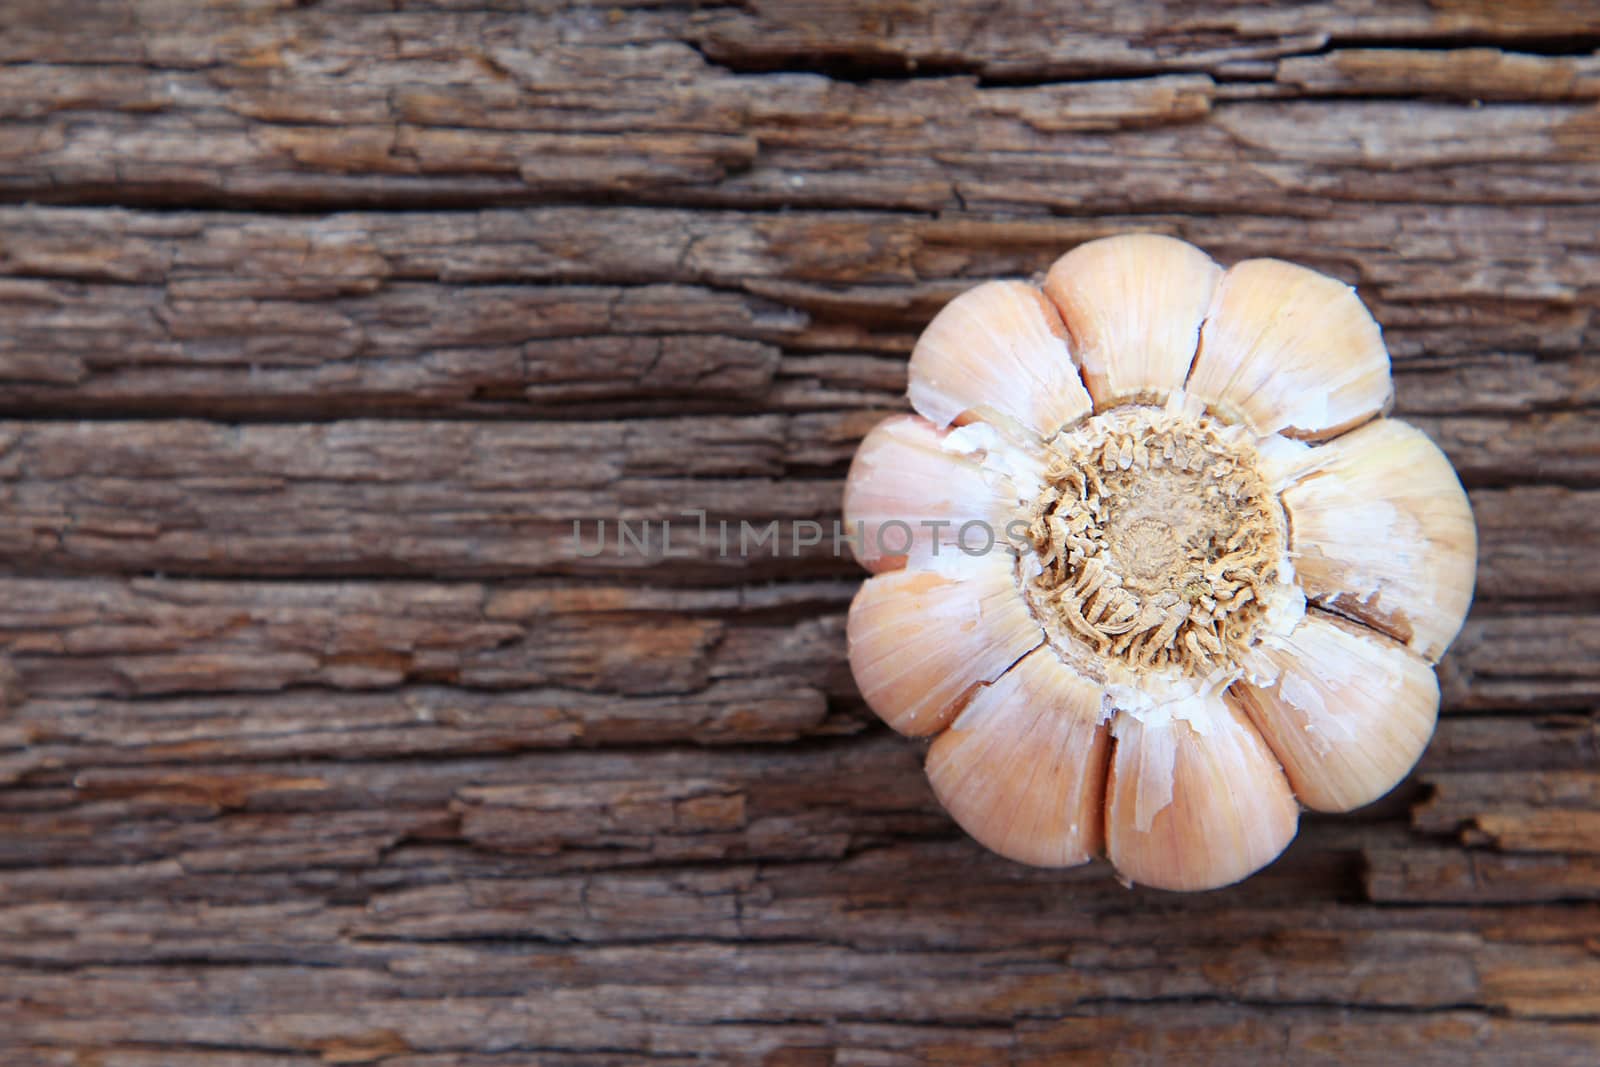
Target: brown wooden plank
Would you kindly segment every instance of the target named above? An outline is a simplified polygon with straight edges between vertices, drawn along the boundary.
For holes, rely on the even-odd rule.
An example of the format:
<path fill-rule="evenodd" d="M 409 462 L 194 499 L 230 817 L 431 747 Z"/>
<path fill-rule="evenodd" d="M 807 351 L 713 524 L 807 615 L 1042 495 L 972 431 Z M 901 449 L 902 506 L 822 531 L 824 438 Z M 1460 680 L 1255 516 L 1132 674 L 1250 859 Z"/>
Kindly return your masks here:
<path fill-rule="evenodd" d="M 1449 50 L 1340 48 L 1321 55 L 1286 58 L 1279 63 L 1276 78 L 1297 90 L 1327 94 L 1443 96 L 1469 100 L 1590 100 L 1600 97 L 1600 61 L 1593 56 L 1550 56 L 1502 51 L 1494 48 L 1466 48 Z"/>
<path fill-rule="evenodd" d="M 1353 41 L 1381 39 L 1389 43 L 1448 36 L 1505 42 L 1595 31 L 1600 20 L 1584 9 L 1533 4 L 1492 7 L 1473 2 L 1375 4 L 1367 0 L 1334 0 L 1294 6 L 1162 3 L 1132 33 L 1117 9 L 1026 3 L 993 8 L 972 1 L 883 11 L 848 3 L 813 4 L 799 10 L 778 0 L 706 12 L 698 20 L 703 49 L 720 61 L 737 64 L 785 64 L 812 61 L 865 62 L 910 73 L 924 66 L 955 65 L 999 77 L 1057 77 L 1090 71 L 1216 68 L 1251 70 L 1251 61 L 1319 47 L 1332 38 Z"/>
<path fill-rule="evenodd" d="M 193 421 L 0 424 L 0 557 L 15 567 L 202 574 L 522 576 L 555 573 L 651 573 L 663 581 L 804 572 L 845 576 L 856 572 L 847 549 L 833 540 L 842 486 L 837 475 L 815 476 L 816 467 L 842 470 L 861 435 L 886 413 L 862 412 L 570 423 L 371 421 L 234 427 Z M 1600 575 L 1586 565 L 1600 549 L 1600 505 L 1593 490 L 1521 485 L 1471 493 L 1480 539 L 1479 596 L 1484 599 L 1547 599 L 1600 592 Z M 1419 419 L 1456 451 L 1480 457 L 1481 469 L 1463 463 L 1468 482 L 1547 473 L 1539 448 L 1570 456 L 1552 430 L 1537 447 L 1502 438 L 1471 448 L 1486 419 L 1441 420 Z M 1572 465 L 1549 464 L 1585 484 L 1592 475 L 1596 421 L 1576 414 L 1560 430 L 1580 444 Z M 760 539 L 774 522 L 777 539 Z M 636 540 L 622 539 L 622 521 Z"/>
<path fill-rule="evenodd" d="M 909 342 L 940 302 L 978 277 L 1033 274 L 1084 238 L 1131 227 L 1169 229 L 1229 259 L 1272 254 L 1313 262 L 1356 282 L 1379 316 L 1396 359 L 1400 411 L 1463 418 L 1455 434 L 1508 453 L 1517 449 L 1495 437 L 1522 436 L 1535 448 L 1565 412 L 1593 403 L 1600 380 L 1587 349 L 1598 216 L 1589 206 L 1552 209 L 1546 227 L 1534 232 L 1505 206 L 1473 206 L 1445 213 L 1408 210 L 1378 218 L 1355 211 L 1312 222 L 1290 215 L 1221 220 L 1175 216 L 1009 222 L 975 216 L 931 219 L 868 213 L 714 213 L 668 209 L 545 208 L 463 213 L 377 213 L 300 217 L 169 214 L 93 209 L 0 208 L 0 302 L 10 326 L 0 341 L 0 403 L 17 413 L 180 412 L 263 415 L 398 412 L 513 415 L 590 405 L 596 413 L 861 407 L 899 403 Z M 1586 462 L 1581 440 L 1560 446 L 1565 466 Z"/>
<path fill-rule="evenodd" d="M 0 144 L 0 188 L 19 198 L 96 199 L 105 188 L 163 203 L 195 195 L 238 202 L 505 201 L 545 196 L 639 197 L 728 204 L 870 206 L 910 209 L 1057 207 L 1127 212 L 1180 186 L 1194 208 L 1251 202 L 1310 213 L 1359 198 L 1464 203 L 1516 199 L 1584 203 L 1594 178 L 1593 118 L 1580 103 L 1514 103 L 1479 109 L 1411 102 L 1239 101 L 1211 116 L 1216 82 L 1206 73 L 1006 86 L 981 85 L 973 75 L 913 79 L 916 84 L 838 81 L 810 73 L 740 73 L 788 64 L 791 56 L 852 54 L 872 66 L 941 65 L 953 44 L 975 49 L 958 68 L 1038 76 L 1240 67 L 1319 48 L 1332 37 L 1462 35 L 1505 41 L 1595 30 L 1590 16 L 1529 6 L 1504 23 L 1469 3 L 1452 13 L 1418 7 L 1379 19 L 1331 4 L 1289 16 L 1187 9 L 1137 49 L 1113 19 L 1043 17 L 1031 4 L 1000 19 L 969 3 L 919 30 L 924 18 L 863 17 L 849 5 L 747 12 L 615 9 L 609 18 L 562 6 L 527 20 L 492 11 L 433 16 L 426 12 L 276 11 L 261 3 L 248 19 L 179 5 L 78 4 L 44 18 L 0 52 L 8 128 Z M 872 151 L 862 151 L 855 129 L 873 130 Z M 1382 166 L 1370 166 L 1371 144 L 1384 146 Z"/>
<path fill-rule="evenodd" d="M 1587 4 L 1453 0 L 1065 4 L 813 0 L 730 4 L 12 0 L 0 18 L 0 1063 L 57 1067 L 228 1067 L 693 1064 L 1596 1063 L 1600 1042 L 1595 782 L 1600 764 L 1600 486 L 1596 66 L 1600 13 Z M 1069 872 L 1025 869 L 980 850 L 939 810 L 919 769 L 923 745 L 889 735 L 862 705 L 845 663 L 843 615 L 861 573 L 826 547 L 741 559 L 575 558 L 571 519 L 674 519 L 684 507 L 762 523 L 833 520 L 846 464 L 865 430 L 904 403 L 907 352 L 935 309 L 978 279 L 1034 275 L 1080 241 L 1137 228 L 1184 236 L 1227 262 L 1265 254 L 1303 262 L 1358 286 L 1394 354 L 1397 410 L 1441 443 L 1469 487 L 1482 534 L 1478 605 L 1440 671 L 1445 713 L 1420 766 L 1393 794 L 1349 817 L 1308 816 L 1283 858 L 1244 885 L 1191 897 L 1121 887 L 1102 863 Z"/>

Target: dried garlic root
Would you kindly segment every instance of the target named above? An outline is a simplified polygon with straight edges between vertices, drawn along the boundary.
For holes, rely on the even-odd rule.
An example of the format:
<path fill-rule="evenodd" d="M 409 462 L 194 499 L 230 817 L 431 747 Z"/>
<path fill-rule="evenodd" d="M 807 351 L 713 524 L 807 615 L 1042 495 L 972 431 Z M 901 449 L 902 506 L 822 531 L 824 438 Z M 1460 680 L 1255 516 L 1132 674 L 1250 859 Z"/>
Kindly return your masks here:
<path fill-rule="evenodd" d="M 1271 862 L 1295 835 L 1299 808 L 1346 812 L 1386 794 L 1411 770 L 1432 735 L 1440 697 L 1433 668 L 1461 627 L 1472 597 L 1477 542 L 1468 500 L 1447 459 L 1420 431 L 1383 415 L 1392 397 L 1388 357 L 1377 325 L 1348 285 L 1289 263 L 1252 259 L 1224 271 L 1200 250 L 1172 238 L 1139 234 L 1091 241 L 1060 258 L 1040 289 L 1020 282 L 988 282 L 955 298 L 928 326 L 911 357 L 908 392 L 917 415 L 889 418 L 863 440 L 846 485 L 845 521 L 862 532 L 856 555 L 874 573 L 853 601 L 848 622 L 850 665 L 867 703 L 898 732 L 932 738 L 926 772 L 950 814 L 983 845 L 1025 864 L 1066 867 L 1104 854 L 1126 881 L 1185 891 L 1230 885 Z"/>

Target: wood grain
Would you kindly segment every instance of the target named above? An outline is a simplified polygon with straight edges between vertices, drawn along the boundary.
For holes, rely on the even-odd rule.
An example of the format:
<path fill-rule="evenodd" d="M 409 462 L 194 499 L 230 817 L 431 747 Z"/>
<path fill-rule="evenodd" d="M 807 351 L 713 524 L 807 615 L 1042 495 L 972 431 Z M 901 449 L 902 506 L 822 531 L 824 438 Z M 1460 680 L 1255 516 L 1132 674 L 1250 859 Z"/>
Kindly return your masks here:
<path fill-rule="evenodd" d="M 1600 291 L 1600 8 L 1557 2 L 983 4 L 815 0 L 729 4 L 13 0 L 0 6 L 0 1061 L 31 1067 L 224 1067 L 689 1064 L 1595 1063 L 1600 1052 Z M 827 543 L 725 556 L 690 520 L 832 524 L 853 448 L 878 418 L 904 408 L 905 356 L 933 311 L 979 278 L 1034 275 L 1082 240 L 1136 228 L 1176 234 L 1228 261 L 1263 255 L 1299 260 L 1355 284 L 1383 326 L 1395 362 L 1396 411 L 1442 444 L 1470 489 L 1482 547 L 1474 614 L 1440 670 L 1444 715 L 1423 763 L 1394 794 L 1349 818 L 1307 817 L 1286 856 L 1247 884 L 1190 898 L 1119 886 L 1102 863 L 1064 873 L 1020 868 L 973 846 L 942 813 L 922 778 L 919 747 L 887 734 L 861 703 L 844 659 L 843 616 L 860 574 Z M 599 520 L 674 524 L 675 551 L 579 552 Z"/>

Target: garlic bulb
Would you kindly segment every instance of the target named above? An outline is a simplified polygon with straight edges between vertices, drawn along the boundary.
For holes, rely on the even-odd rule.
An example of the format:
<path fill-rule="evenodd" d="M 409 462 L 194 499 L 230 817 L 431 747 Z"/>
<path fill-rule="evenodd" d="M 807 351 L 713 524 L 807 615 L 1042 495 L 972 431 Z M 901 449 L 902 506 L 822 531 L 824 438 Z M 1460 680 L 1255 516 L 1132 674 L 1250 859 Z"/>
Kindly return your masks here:
<path fill-rule="evenodd" d="M 926 768 L 935 793 L 959 824 L 987 847 L 1026 864 L 1065 867 L 1104 854 L 1127 882 L 1197 891 L 1236 882 L 1271 862 L 1295 835 L 1299 808 L 1346 812 L 1390 791 L 1416 763 L 1434 728 L 1439 696 L 1433 668 L 1461 627 L 1471 600 L 1477 543 L 1468 501 L 1448 461 L 1420 431 L 1383 415 L 1393 394 L 1380 329 L 1347 285 L 1292 264 L 1252 259 L 1224 271 L 1201 251 L 1173 238 L 1140 234 L 1091 241 L 1059 259 L 1040 289 L 1020 282 L 989 282 L 959 296 L 930 323 L 911 356 L 908 391 L 917 415 L 891 417 L 864 439 L 846 483 L 845 518 L 870 577 L 853 602 L 847 626 L 851 667 L 868 705 L 898 732 L 932 738 Z"/>

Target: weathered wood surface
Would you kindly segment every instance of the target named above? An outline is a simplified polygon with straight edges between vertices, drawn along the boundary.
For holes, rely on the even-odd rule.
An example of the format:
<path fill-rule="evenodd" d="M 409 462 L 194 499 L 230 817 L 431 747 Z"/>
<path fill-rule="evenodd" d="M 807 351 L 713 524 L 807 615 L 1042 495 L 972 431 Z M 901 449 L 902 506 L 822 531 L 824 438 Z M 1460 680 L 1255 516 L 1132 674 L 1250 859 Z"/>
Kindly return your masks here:
<path fill-rule="evenodd" d="M 1398 2 L 1045 4 L 809 2 L 578 4 L 4 0 L 0 34 L 0 1060 L 56 1067 L 689 1063 L 1596 1063 L 1600 1053 L 1600 262 L 1600 7 L 1581 3 Z M 1360 286 L 1395 354 L 1399 410 L 1435 435 L 1464 474 L 1481 525 L 1480 601 L 1442 671 L 1446 715 L 1414 779 L 1354 818 L 1310 818 L 1283 859 L 1244 886 L 1191 898 L 1120 887 L 1102 867 L 1043 873 L 1003 862 L 966 841 L 930 798 L 914 747 L 872 723 L 843 664 L 842 616 L 859 574 L 824 545 L 771 556 L 577 554 L 572 519 L 832 520 L 854 442 L 902 399 L 908 346 L 937 305 L 977 278 L 1034 273 L 1077 241 L 1138 226 L 1186 236 L 1225 260 L 1266 254 L 1306 261 Z"/>

